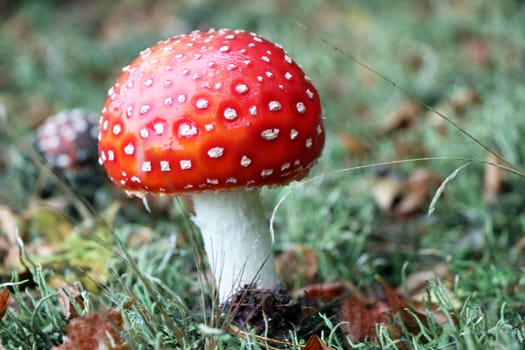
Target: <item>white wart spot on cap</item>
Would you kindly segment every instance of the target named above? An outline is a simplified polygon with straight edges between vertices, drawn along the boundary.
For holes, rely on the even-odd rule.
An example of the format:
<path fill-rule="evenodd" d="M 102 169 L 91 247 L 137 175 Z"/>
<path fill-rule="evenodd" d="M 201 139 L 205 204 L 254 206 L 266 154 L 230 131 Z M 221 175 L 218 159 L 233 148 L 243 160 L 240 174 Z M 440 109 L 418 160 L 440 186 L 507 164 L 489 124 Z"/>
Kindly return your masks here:
<path fill-rule="evenodd" d="M 257 107 L 255 106 L 253 106 L 249 108 L 249 111 L 250 115 L 255 116 L 257 115 Z"/>
<path fill-rule="evenodd" d="M 268 106 L 270 111 L 277 111 L 281 110 L 281 104 L 277 101 L 270 101 Z"/>
<path fill-rule="evenodd" d="M 156 134 L 161 135 L 163 134 L 164 130 L 164 124 L 160 123 L 155 123 L 153 126 L 154 131 L 155 129 Z"/>
<path fill-rule="evenodd" d="M 195 106 L 198 109 L 206 109 L 209 105 L 209 101 L 207 99 L 201 98 L 196 101 Z"/>
<path fill-rule="evenodd" d="M 150 111 L 151 107 L 150 105 L 145 105 L 141 106 L 140 110 L 140 114 L 143 114 L 141 115 L 148 113 Z"/>
<path fill-rule="evenodd" d="M 252 162 L 250 158 L 249 158 L 245 155 L 244 155 L 241 160 L 240 162 L 241 166 L 246 167 L 248 167 L 251 163 Z"/>
<path fill-rule="evenodd" d="M 293 129 L 290 132 L 290 140 L 294 140 L 298 137 L 299 133 L 297 130 Z"/>
<path fill-rule="evenodd" d="M 312 100 L 314 96 L 314 94 L 310 89 L 306 89 L 306 91 L 305 91 L 308 97 L 308 98 Z"/>
<path fill-rule="evenodd" d="M 236 119 L 238 116 L 237 111 L 233 108 L 228 107 L 228 108 L 225 109 L 223 114 L 224 118 L 231 121 Z"/>
<path fill-rule="evenodd" d="M 115 159 L 115 154 L 113 150 L 108 150 L 107 153 L 107 160 L 110 161 L 114 161 Z"/>
<path fill-rule="evenodd" d="M 293 76 L 290 72 L 286 72 L 284 76 L 285 76 L 285 79 L 290 80 L 294 77 Z"/>
<path fill-rule="evenodd" d="M 189 137 L 193 136 L 197 134 L 197 129 L 196 127 L 186 123 L 182 123 L 179 127 L 179 128 L 178 132 L 180 136 L 185 137 Z"/>
<path fill-rule="evenodd" d="M 263 169 L 261 172 L 261 176 L 264 177 L 270 176 L 273 172 L 273 169 Z"/>
<path fill-rule="evenodd" d="M 248 86 L 246 84 L 240 83 L 242 84 L 237 84 L 235 87 L 235 89 L 238 93 L 243 94 L 247 92 L 248 92 Z"/>
<path fill-rule="evenodd" d="M 135 151 L 135 149 L 134 145 L 130 142 L 124 148 L 124 153 L 127 155 L 133 155 Z"/>
<path fill-rule="evenodd" d="M 298 102 L 296 105 L 296 109 L 300 114 L 304 114 L 306 110 L 305 104 L 302 102 Z"/>
<path fill-rule="evenodd" d="M 279 129 L 275 128 L 271 129 L 267 129 L 262 131 L 261 133 L 261 137 L 266 140 L 273 140 L 277 138 L 279 133 Z"/>
<path fill-rule="evenodd" d="M 55 162 L 56 160 L 56 165 L 61 168 L 66 168 L 70 166 L 72 162 L 71 158 L 66 154 L 60 154 L 56 157 Z"/>
<path fill-rule="evenodd" d="M 192 168 L 192 164 L 191 160 L 180 160 L 179 163 L 181 170 L 188 170 Z"/>
<path fill-rule="evenodd" d="M 168 106 L 172 105 L 173 101 L 172 97 L 169 97 L 164 100 L 164 105 Z"/>
<path fill-rule="evenodd" d="M 115 136 L 117 136 L 122 132 L 122 128 L 120 124 L 119 125 L 118 123 L 113 125 L 112 131 Z"/>
<path fill-rule="evenodd" d="M 222 157 L 224 152 L 224 148 L 222 147 L 212 147 L 214 148 L 209 149 L 207 153 L 210 158 L 218 158 Z"/>
<path fill-rule="evenodd" d="M 169 161 L 160 161 L 160 170 L 163 172 L 167 172 L 171 171 L 171 169 Z"/>
<path fill-rule="evenodd" d="M 150 161 L 147 161 L 143 162 L 143 163 L 141 167 L 141 171 L 144 172 L 151 172 L 152 168 L 151 167 L 151 163 Z"/>
<path fill-rule="evenodd" d="M 183 103 L 186 101 L 186 95 L 184 94 L 179 94 L 177 98 L 178 102 Z"/>
<path fill-rule="evenodd" d="M 145 138 L 149 137 L 149 130 L 145 128 L 144 128 L 139 131 L 140 136 L 145 139 Z"/>

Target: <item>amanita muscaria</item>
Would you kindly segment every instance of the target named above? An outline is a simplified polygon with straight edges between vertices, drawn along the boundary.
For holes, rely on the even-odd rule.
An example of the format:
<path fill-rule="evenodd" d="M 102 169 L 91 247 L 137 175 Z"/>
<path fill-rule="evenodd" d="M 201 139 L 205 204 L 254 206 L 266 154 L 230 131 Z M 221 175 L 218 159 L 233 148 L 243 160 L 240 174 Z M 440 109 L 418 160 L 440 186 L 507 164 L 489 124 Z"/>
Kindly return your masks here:
<path fill-rule="evenodd" d="M 84 168 L 91 167 L 96 164 L 97 158 L 97 136 L 99 132 L 98 115 L 94 112 L 78 108 L 62 111 L 49 117 L 37 130 L 34 144 L 35 148 L 42 156 L 46 161 L 50 167 L 63 171 L 67 174 L 71 173 L 76 174 Z"/>
<path fill-rule="evenodd" d="M 238 288 L 251 283 L 262 289 L 275 287 L 279 282 L 271 255 L 272 243 L 258 190 L 265 185 L 279 185 L 303 178 L 319 157 L 325 140 L 319 95 L 307 76 L 281 47 L 253 33 L 224 29 L 193 32 L 164 40 L 145 50 L 129 65 L 123 68 L 121 75 L 110 90 L 100 121 L 99 157 L 111 180 L 133 195 L 142 196 L 147 193 L 168 194 L 192 194 L 195 212 L 194 221 L 200 228 L 208 257 L 219 288 L 219 299 L 224 302 Z"/>

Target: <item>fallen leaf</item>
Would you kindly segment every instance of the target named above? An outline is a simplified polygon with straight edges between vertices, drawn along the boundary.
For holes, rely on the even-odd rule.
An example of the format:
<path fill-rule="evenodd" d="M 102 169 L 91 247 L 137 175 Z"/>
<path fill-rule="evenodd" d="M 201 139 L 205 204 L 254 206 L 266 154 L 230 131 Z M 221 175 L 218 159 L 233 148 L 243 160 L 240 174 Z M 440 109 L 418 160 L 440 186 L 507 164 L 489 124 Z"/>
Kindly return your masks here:
<path fill-rule="evenodd" d="M 301 245 L 296 245 L 291 249 L 281 253 L 275 258 L 276 269 L 279 275 L 283 278 L 285 283 L 289 289 L 293 289 L 298 285 L 309 284 L 313 282 L 318 270 L 318 257 L 315 249 L 305 247 Z"/>
<path fill-rule="evenodd" d="M 7 310 L 8 303 L 10 295 L 10 294 L 7 288 L 2 288 L 4 289 L 0 290 L 0 318 L 1 320 L 4 316 Z"/>
<path fill-rule="evenodd" d="M 450 272 L 447 263 L 439 263 L 431 267 L 431 269 L 420 271 L 415 272 L 409 275 L 406 280 L 405 285 L 397 288 L 397 292 L 402 296 L 405 292 L 412 297 L 417 294 L 424 293 L 428 287 L 428 281 L 438 278 L 442 280 L 446 279 L 450 276 Z"/>
<path fill-rule="evenodd" d="M 402 195 L 403 189 L 403 182 L 399 179 L 394 177 L 388 176 L 382 176 L 377 178 L 373 186 L 372 191 L 372 195 L 376 204 L 379 208 L 379 209 L 385 213 L 391 213 L 394 206 L 400 199 Z"/>
<path fill-rule="evenodd" d="M 421 111 L 421 107 L 420 103 L 415 100 L 411 99 L 406 99 L 400 103 L 397 107 L 393 109 L 387 114 L 385 116 L 383 120 L 381 129 L 383 133 L 387 135 L 400 130 L 412 127 L 416 123 L 417 118 Z"/>
<path fill-rule="evenodd" d="M 69 320 L 78 317 L 79 315 L 77 308 L 84 309 L 84 302 L 82 298 L 81 293 L 78 287 L 71 285 L 65 285 L 58 290 L 58 297 L 60 308 L 64 317 L 64 319 Z"/>
<path fill-rule="evenodd" d="M 357 136 L 347 132 L 342 132 L 338 134 L 339 140 L 343 147 L 347 152 L 351 156 L 358 158 L 362 158 L 370 153 L 370 148 L 362 139 Z"/>
<path fill-rule="evenodd" d="M 470 67 L 485 68 L 490 62 L 490 47 L 487 41 L 484 39 L 474 35 L 475 34 L 466 34 L 462 39 L 460 45 L 460 55 L 466 65 Z"/>
<path fill-rule="evenodd" d="M 338 282 L 312 284 L 301 288 L 294 292 L 294 296 L 300 298 L 308 298 L 313 299 L 328 300 L 333 299 L 340 296 L 344 293 L 347 288 L 346 284 L 342 281 L 336 281 Z"/>
<path fill-rule="evenodd" d="M 92 312 L 72 319 L 67 323 L 65 340 L 62 345 L 53 347 L 52 350 L 81 350 L 104 349 L 128 349 L 128 347 L 123 343 L 119 333 L 123 323 L 121 316 L 120 311 L 116 310 L 112 310 L 99 313 Z"/>
<path fill-rule="evenodd" d="M 407 217 L 418 213 L 426 209 L 427 205 L 436 189 L 438 188 L 442 180 L 442 178 L 427 168 L 419 168 L 414 170 L 404 184 L 401 198 L 392 209 L 392 214 L 396 217 Z"/>
<path fill-rule="evenodd" d="M 483 197 L 486 202 L 492 204 L 496 202 L 503 186 L 505 174 L 505 170 L 493 165 L 489 164 L 485 164 L 484 174 L 483 189 Z M 494 164 L 501 165 L 501 161 L 494 154 L 490 153 L 486 156 L 486 161 Z"/>
<path fill-rule="evenodd" d="M 452 119 L 455 116 L 463 116 L 469 107 L 481 103 L 481 99 L 478 93 L 469 87 L 462 87 L 457 89 L 456 89 L 448 96 L 443 99 L 434 106 L 434 111 L 428 111 L 425 116 L 427 123 L 437 131 L 440 135 L 445 135 L 449 124 L 447 120 L 435 112 L 436 111 L 445 116 Z"/>
<path fill-rule="evenodd" d="M 341 328 L 344 334 L 350 337 L 353 343 L 367 339 L 376 339 L 376 326 L 380 324 L 385 324 L 389 321 L 388 308 L 384 303 L 377 303 L 374 305 L 368 305 L 359 299 L 353 296 L 349 296 L 342 303 L 339 315 L 339 319 L 342 323 Z"/>
<path fill-rule="evenodd" d="M 0 206 L 0 231 L 1 237 L 0 256 L 2 257 L 1 266 L 9 270 L 11 269 L 20 270 L 22 267 L 19 258 L 20 251 L 17 239 L 17 232 L 20 234 L 18 230 L 18 219 L 11 209 L 11 208 L 4 206 Z"/>
<path fill-rule="evenodd" d="M 318 336 L 314 334 L 315 335 L 310 336 L 309 340 L 308 340 L 303 349 L 304 350 L 333 350 L 333 349 L 327 346 Z"/>

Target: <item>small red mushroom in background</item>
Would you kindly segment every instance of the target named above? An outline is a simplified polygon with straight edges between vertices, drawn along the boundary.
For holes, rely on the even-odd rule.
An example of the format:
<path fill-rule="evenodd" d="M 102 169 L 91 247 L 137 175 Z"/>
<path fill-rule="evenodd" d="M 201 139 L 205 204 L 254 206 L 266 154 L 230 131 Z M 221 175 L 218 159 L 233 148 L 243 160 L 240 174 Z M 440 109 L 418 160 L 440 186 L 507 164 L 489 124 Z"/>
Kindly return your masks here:
<path fill-rule="evenodd" d="M 261 289 L 272 289 L 280 284 L 271 254 L 273 244 L 258 191 L 265 185 L 281 185 L 304 177 L 320 156 L 325 140 L 319 95 L 302 70 L 281 47 L 253 33 L 224 29 L 194 32 L 169 38 L 145 50 L 129 65 L 123 68 L 121 75 L 109 92 L 100 120 L 99 159 L 111 180 L 130 194 L 141 197 L 148 193 L 165 194 L 191 194 L 195 212 L 194 221 L 200 228 L 208 258 L 218 286 L 219 300 L 224 303 L 240 286 L 255 285 Z"/>
<path fill-rule="evenodd" d="M 95 168 L 97 163 L 98 155 L 97 140 L 97 136 L 99 132 L 98 114 L 84 109 L 76 108 L 78 109 L 65 110 L 49 117 L 37 130 L 34 146 L 37 151 L 51 168 L 60 170 L 66 174 L 75 174 L 83 171 L 87 168 Z"/>

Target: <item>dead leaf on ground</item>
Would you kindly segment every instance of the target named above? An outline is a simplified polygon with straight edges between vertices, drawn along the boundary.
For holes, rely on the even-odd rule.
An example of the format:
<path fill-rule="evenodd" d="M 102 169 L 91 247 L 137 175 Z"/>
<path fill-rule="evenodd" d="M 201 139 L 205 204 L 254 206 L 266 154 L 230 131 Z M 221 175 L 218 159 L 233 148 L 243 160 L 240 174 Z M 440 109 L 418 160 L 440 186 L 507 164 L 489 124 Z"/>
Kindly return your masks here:
<path fill-rule="evenodd" d="M 373 197 L 377 205 L 381 211 L 396 218 L 408 218 L 425 210 L 435 191 L 439 186 L 443 179 L 428 168 L 416 168 L 409 176 L 406 180 L 401 179 L 396 175 L 388 175 L 378 177 L 372 190 Z"/>
<path fill-rule="evenodd" d="M 483 197 L 486 202 L 492 204 L 496 202 L 499 194 L 502 190 L 505 178 L 505 170 L 496 166 L 489 164 L 485 164 L 484 174 L 483 189 Z M 486 158 L 486 161 L 492 163 L 499 165 L 503 165 L 502 164 L 501 160 L 491 153 L 489 153 Z"/>
<path fill-rule="evenodd" d="M 419 114 L 421 113 L 421 106 L 419 102 L 413 99 L 406 99 L 400 103 L 397 107 L 392 109 L 389 113 L 384 116 L 381 127 L 382 133 L 388 135 L 394 132 L 412 127 L 415 123 Z"/>
<path fill-rule="evenodd" d="M 389 323 L 388 307 L 385 303 L 381 302 L 373 304 L 366 304 L 361 300 L 353 296 L 349 296 L 343 302 L 340 309 L 339 318 L 342 323 L 341 328 L 344 334 L 350 337 L 353 343 L 367 339 L 372 340 L 376 338 L 376 329 L 377 325 L 383 325 Z"/>
<path fill-rule="evenodd" d="M 355 135 L 348 132 L 342 132 L 337 135 L 341 144 L 347 153 L 351 156 L 358 158 L 362 158 L 370 153 L 370 148 L 362 139 Z"/>
<path fill-rule="evenodd" d="M 372 300 L 366 301 L 362 298 L 358 298 L 354 296 L 350 296 L 345 299 L 341 305 L 339 316 L 339 321 L 343 323 L 341 327 L 344 333 L 354 342 L 366 340 L 373 340 L 377 338 L 377 326 L 381 326 L 388 331 L 391 338 L 395 340 L 400 340 L 397 344 L 399 349 L 405 349 L 405 344 L 401 341 L 403 326 L 412 334 L 418 334 L 422 331 L 421 326 L 427 327 L 430 322 L 436 322 L 437 325 L 442 325 L 450 321 L 457 322 L 454 313 L 441 311 L 436 303 L 429 305 L 419 301 L 410 301 L 398 294 L 396 290 L 387 285 L 387 283 L 381 280 L 383 292 L 383 296 L 376 296 Z"/>
<path fill-rule="evenodd" d="M 452 119 L 456 116 L 463 116 L 469 107 L 482 103 L 481 102 L 481 96 L 470 87 L 462 87 L 455 90 L 448 96 L 444 98 L 434 106 L 434 110 L 447 117 Z M 447 120 L 435 112 L 433 111 L 428 111 L 425 116 L 425 119 L 429 125 L 435 129 L 440 135 L 445 135 L 449 124 Z"/>
<path fill-rule="evenodd" d="M 52 348 L 54 350 L 81 350 L 104 349 L 114 349 L 112 350 L 128 349 L 129 347 L 124 344 L 119 334 L 123 321 L 119 310 L 114 309 L 109 311 L 101 312 L 92 312 L 70 320 L 66 328 L 66 336 L 63 344 Z"/>
<path fill-rule="evenodd" d="M 17 240 L 18 222 L 18 218 L 9 207 L 4 206 L 0 206 L 0 248 L 1 266 L 7 269 L 21 269 L 19 258 L 20 250 Z"/>
<path fill-rule="evenodd" d="M 4 316 L 7 310 L 8 302 L 9 302 L 10 294 L 7 288 L 3 288 L 0 292 L 0 318 L 1 320 Z"/>
<path fill-rule="evenodd" d="M 439 186 L 442 180 L 443 179 L 428 168 L 416 168 L 410 175 L 403 187 L 403 192 L 400 201 L 394 207 L 392 212 L 395 217 L 408 217 L 425 210 L 433 195 Z"/>
<path fill-rule="evenodd" d="M 311 284 L 303 287 L 295 291 L 293 295 L 298 298 L 304 298 L 324 300 L 328 300 L 333 299 L 342 295 L 347 289 L 353 290 L 356 288 L 351 285 L 350 289 L 346 282 L 342 281 L 336 281 L 338 282 L 326 283 L 321 283 Z"/>
<path fill-rule="evenodd" d="M 281 253 L 275 258 L 276 269 L 278 273 L 284 280 L 288 288 L 293 288 L 300 284 L 300 285 L 313 283 L 318 270 L 318 257 L 315 250 L 301 245 L 296 245 L 291 249 Z"/>
<path fill-rule="evenodd" d="M 81 293 L 80 289 L 76 286 L 69 284 L 61 287 L 58 291 L 58 297 L 60 308 L 64 317 L 64 319 L 69 320 L 78 317 L 79 315 L 77 308 L 84 309 L 84 302 Z"/>
<path fill-rule="evenodd" d="M 314 334 L 315 335 L 310 336 L 309 340 L 308 340 L 303 349 L 304 350 L 333 350 L 333 349 L 327 346 L 318 336 Z"/>
<path fill-rule="evenodd" d="M 450 271 L 447 263 L 442 263 L 435 264 L 431 269 L 420 271 L 414 272 L 407 277 L 405 285 L 397 288 L 397 292 L 401 295 L 404 295 L 406 291 L 406 293 L 413 298 L 415 295 L 420 294 L 425 292 L 428 287 L 428 282 L 437 278 L 444 280 L 450 277 Z"/>

